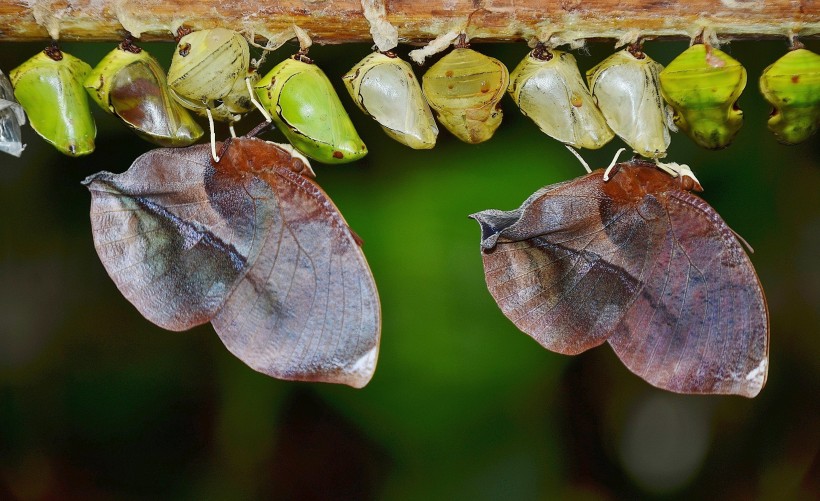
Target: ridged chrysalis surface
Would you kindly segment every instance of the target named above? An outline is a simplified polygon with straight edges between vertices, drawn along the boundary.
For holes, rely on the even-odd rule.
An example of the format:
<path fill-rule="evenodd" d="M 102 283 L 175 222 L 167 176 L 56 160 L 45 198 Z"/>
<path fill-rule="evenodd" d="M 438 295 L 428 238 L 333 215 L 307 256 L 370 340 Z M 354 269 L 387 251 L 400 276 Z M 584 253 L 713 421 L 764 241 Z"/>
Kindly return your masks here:
<path fill-rule="evenodd" d="M 739 62 L 721 50 L 702 44 L 695 44 L 674 59 L 659 75 L 662 95 L 674 110 L 674 124 L 684 132 L 697 144 L 708 149 L 720 149 L 729 145 L 743 124 L 743 112 L 737 107 L 736 103 L 746 85 L 746 70 Z"/>
<path fill-rule="evenodd" d="M 503 114 L 498 104 L 505 92 L 509 83 L 509 74 L 507 68 L 498 60 L 462 46 L 453 50 L 443 57 L 424 74 L 422 81 L 423 92 L 442 125 L 462 141 L 473 144 L 480 143 L 491 138 L 501 122 Z"/>

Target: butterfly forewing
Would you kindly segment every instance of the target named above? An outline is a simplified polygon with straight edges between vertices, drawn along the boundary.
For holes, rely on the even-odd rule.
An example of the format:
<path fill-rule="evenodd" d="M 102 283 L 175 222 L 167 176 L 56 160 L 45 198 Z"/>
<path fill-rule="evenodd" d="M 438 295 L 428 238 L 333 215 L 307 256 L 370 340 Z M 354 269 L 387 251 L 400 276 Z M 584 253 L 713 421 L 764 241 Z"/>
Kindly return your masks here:
<path fill-rule="evenodd" d="M 95 246 L 104 265 L 119 289 L 147 319 L 166 329 L 178 331 L 209 321 L 224 301 L 237 279 L 244 273 L 249 258 L 258 254 L 260 238 L 256 234 L 263 221 L 272 217 L 271 208 L 250 198 L 247 193 L 253 193 L 260 201 L 273 199 L 269 187 L 257 180 L 240 184 L 213 169 L 209 161 L 209 149 L 206 145 L 182 149 L 157 149 L 140 156 L 127 172 L 116 175 L 104 171 L 85 180 L 92 194 L 91 217 Z"/>
<path fill-rule="evenodd" d="M 603 343 L 639 289 L 640 284 L 635 277 L 648 258 L 648 248 L 644 247 L 644 254 L 626 256 L 617 252 L 618 244 L 625 246 L 650 239 L 646 227 L 636 223 L 626 209 L 609 204 L 603 212 L 600 201 L 605 197 L 590 177 L 578 182 L 565 183 L 556 188 L 540 192 L 526 201 L 520 209 L 506 213 L 487 211 L 473 216 L 481 223 L 484 230 L 496 235 L 498 245 L 483 256 L 488 287 L 504 313 L 521 329 L 550 350 L 566 354 L 576 354 Z"/>

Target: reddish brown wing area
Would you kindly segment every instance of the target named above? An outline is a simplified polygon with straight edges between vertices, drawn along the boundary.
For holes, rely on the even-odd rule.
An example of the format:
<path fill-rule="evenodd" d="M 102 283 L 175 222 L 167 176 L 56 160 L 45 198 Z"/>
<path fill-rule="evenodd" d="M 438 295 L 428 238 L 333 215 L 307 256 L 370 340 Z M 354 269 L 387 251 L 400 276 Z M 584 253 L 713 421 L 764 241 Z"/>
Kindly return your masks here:
<path fill-rule="evenodd" d="M 672 191 L 658 195 L 658 199 L 666 211 L 657 224 L 669 230 L 663 249 L 642 280 L 645 285 L 637 299 L 609 339 L 609 343 L 628 368 L 655 386 L 673 391 L 687 393 L 732 394 L 755 397 L 765 384 L 768 368 L 769 323 L 765 298 L 752 264 L 731 231 L 715 211 L 701 199 L 689 193 Z"/>
<path fill-rule="evenodd" d="M 294 172 L 291 166 L 260 168 L 265 162 L 283 151 L 270 143 L 254 139 L 235 139 L 220 163 L 220 168 L 231 168 L 232 159 L 244 158 L 241 164 L 260 166 L 254 178 L 263 180 L 270 188 L 276 200 L 275 209 L 258 235 L 261 251 L 246 274 L 237 282 L 231 295 L 212 322 L 227 348 L 256 370 L 283 379 L 344 383 L 356 387 L 363 387 L 372 377 L 378 353 L 381 320 L 377 291 L 364 255 L 338 210 L 323 191 L 311 180 Z"/>
<path fill-rule="evenodd" d="M 360 387 L 369 381 L 375 368 L 380 334 L 380 309 L 376 289 L 365 258 L 335 206 L 315 184 L 297 173 L 304 166 L 275 145 L 256 139 L 234 139 L 219 165 L 211 165 L 208 145 L 179 149 L 158 149 L 139 157 L 127 172 L 119 175 L 103 172 L 90 177 L 85 181 L 92 193 L 91 217 L 95 244 L 103 264 L 122 293 L 151 321 L 169 330 L 183 330 L 210 320 L 228 349 L 255 370 L 283 379 L 334 382 Z"/>
<path fill-rule="evenodd" d="M 507 317 L 550 350 L 575 355 L 608 339 L 619 356 L 632 371 L 658 387 L 685 393 L 727 393 L 754 396 L 766 380 L 768 341 L 768 321 L 763 294 L 751 264 L 726 225 L 704 201 L 680 189 L 679 182 L 644 162 L 624 163 L 609 183 L 603 183 L 601 170 L 576 180 L 540 190 L 515 211 L 485 211 L 472 216 L 481 223 L 483 255 L 488 288 Z"/>

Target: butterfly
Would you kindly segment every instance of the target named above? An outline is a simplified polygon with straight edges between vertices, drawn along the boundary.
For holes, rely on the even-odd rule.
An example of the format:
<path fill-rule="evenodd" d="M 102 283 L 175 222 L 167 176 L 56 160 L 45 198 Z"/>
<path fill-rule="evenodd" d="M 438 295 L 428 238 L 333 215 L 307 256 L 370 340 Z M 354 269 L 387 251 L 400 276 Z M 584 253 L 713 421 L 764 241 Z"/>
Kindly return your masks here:
<path fill-rule="evenodd" d="M 734 233 L 711 206 L 688 190 L 700 187 L 687 176 L 672 177 L 649 162 L 636 160 L 615 164 L 610 179 L 600 169 L 580 178 L 541 188 L 514 211 L 487 210 L 471 215 L 481 226 L 481 245 L 487 287 L 504 314 L 519 328 L 549 350 L 573 356 L 607 341 L 623 363 L 633 372 L 658 388 L 684 393 L 735 394 L 753 398 L 765 384 L 768 367 L 769 323 L 766 300 L 754 268 Z"/>
<path fill-rule="evenodd" d="M 381 324 L 378 292 L 358 239 L 331 200 L 315 182 L 308 160 L 286 147 L 251 137 L 235 138 L 221 145 L 223 152 L 218 163 L 211 158 L 209 145 L 155 149 L 139 157 L 125 174 L 100 172 L 83 181 L 92 193 L 91 220 L 95 246 L 102 263 L 123 295 L 150 321 L 166 329 L 179 332 L 209 321 L 228 349 L 251 368 L 279 379 L 330 382 L 362 387 L 372 378 L 377 359 Z"/>

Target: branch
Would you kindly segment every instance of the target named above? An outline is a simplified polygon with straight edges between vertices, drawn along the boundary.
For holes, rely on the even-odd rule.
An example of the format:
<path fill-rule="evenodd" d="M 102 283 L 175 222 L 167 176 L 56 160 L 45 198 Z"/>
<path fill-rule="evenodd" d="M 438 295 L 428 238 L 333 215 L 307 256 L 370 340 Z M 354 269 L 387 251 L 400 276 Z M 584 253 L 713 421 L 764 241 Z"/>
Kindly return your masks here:
<path fill-rule="evenodd" d="M 820 3 L 814 0 L 548 0 L 446 0 L 439 2 L 427 0 L 386 0 L 387 19 L 397 27 L 403 42 L 424 43 L 444 32 L 466 30 L 471 38 L 492 41 L 512 41 L 553 35 L 563 40 L 581 39 L 624 39 L 639 33 L 644 38 L 688 38 L 709 27 L 722 37 L 776 38 L 796 34 L 804 38 L 820 35 Z M 146 40 L 172 40 L 172 30 L 182 24 L 197 29 L 220 26 L 268 37 L 281 33 L 294 23 L 303 28 L 319 43 L 371 42 L 369 26 L 363 15 L 359 0 L 32 0 L 0 0 L 0 41 L 42 40 L 50 37 L 88 41 L 121 39 L 127 30 Z"/>

